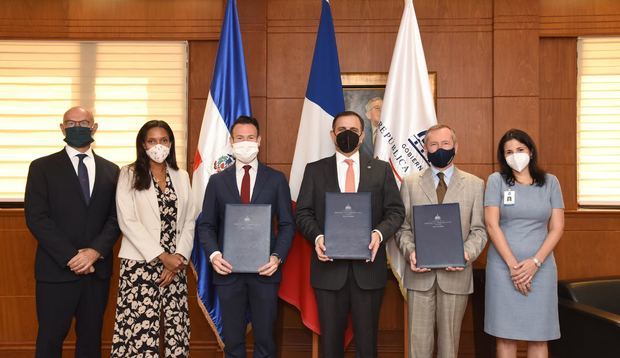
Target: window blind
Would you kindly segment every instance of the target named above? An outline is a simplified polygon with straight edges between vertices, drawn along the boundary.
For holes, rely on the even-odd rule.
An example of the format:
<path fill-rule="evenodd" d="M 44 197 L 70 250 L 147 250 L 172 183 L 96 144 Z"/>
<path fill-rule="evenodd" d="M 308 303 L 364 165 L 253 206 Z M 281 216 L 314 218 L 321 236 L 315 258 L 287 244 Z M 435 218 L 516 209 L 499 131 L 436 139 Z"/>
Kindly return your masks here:
<path fill-rule="evenodd" d="M 608 38 L 578 38 L 578 201 L 580 206 L 615 206 L 620 205 L 620 38 L 606 37 Z"/>
<path fill-rule="evenodd" d="M 180 166 L 185 168 L 187 139 L 187 44 L 183 42 L 78 42 L 56 41 L 0 41 L 0 153 L 0 201 L 22 201 L 29 163 L 36 158 L 50 154 L 64 148 L 63 136 L 59 127 L 64 112 L 72 106 L 80 105 L 93 111 L 98 127 L 93 148 L 97 154 L 122 166 L 135 160 L 135 138 L 140 127 L 147 121 L 154 119 L 168 121 L 175 134 L 177 159 Z"/>

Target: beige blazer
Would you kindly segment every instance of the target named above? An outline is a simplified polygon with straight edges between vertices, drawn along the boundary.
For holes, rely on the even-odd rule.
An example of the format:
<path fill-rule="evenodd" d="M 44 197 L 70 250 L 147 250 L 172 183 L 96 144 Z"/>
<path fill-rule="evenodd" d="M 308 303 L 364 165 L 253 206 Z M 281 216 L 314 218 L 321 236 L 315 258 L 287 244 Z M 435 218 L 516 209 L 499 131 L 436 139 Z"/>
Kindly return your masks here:
<path fill-rule="evenodd" d="M 487 236 L 484 223 L 483 205 L 484 185 L 483 180 L 471 174 L 462 171 L 455 167 L 443 203 L 459 203 L 462 229 L 462 236 L 464 240 L 464 249 L 468 253 L 470 260 L 465 269 L 459 272 L 449 272 L 442 269 L 436 269 L 423 273 L 415 273 L 408 268 L 405 273 L 404 284 L 407 289 L 426 291 L 432 287 L 435 281 L 444 292 L 454 294 L 468 294 L 473 292 L 472 263 L 479 256 L 487 241 Z M 400 229 L 395 236 L 396 241 L 402 253 L 408 262 L 411 253 L 415 248 L 415 238 L 413 233 L 412 210 L 412 205 L 420 205 L 437 204 L 436 191 L 432 176 L 432 172 L 430 168 L 420 173 L 413 174 L 406 178 L 401 187 L 401 195 L 406 211 L 405 219 Z"/>
<path fill-rule="evenodd" d="M 160 244 L 161 221 L 155 186 L 151 185 L 148 190 L 134 190 L 133 185 L 133 169 L 125 165 L 120 172 L 116 195 L 116 202 L 118 222 L 122 233 L 122 239 L 119 257 L 127 259 L 151 261 L 165 251 Z M 169 169 L 170 178 L 177 196 L 177 215 L 176 252 L 189 260 L 191 255 L 194 239 L 194 231 L 196 215 L 191 193 L 190 180 L 187 172 L 181 169 L 177 170 Z"/>

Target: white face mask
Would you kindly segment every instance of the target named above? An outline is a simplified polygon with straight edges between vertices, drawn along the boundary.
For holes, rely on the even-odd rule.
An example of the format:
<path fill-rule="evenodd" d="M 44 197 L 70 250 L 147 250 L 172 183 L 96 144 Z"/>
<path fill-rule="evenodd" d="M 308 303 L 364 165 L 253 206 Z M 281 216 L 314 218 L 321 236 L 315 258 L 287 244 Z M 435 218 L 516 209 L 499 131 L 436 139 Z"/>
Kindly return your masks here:
<path fill-rule="evenodd" d="M 161 163 L 165 161 L 168 156 L 170 152 L 170 147 L 160 144 L 158 144 L 146 150 L 146 152 L 149 157 L 149 158 L 158 163 Z"/>
<path fill-rule="evenodd" d="M 240 142 L 232 143 L 232 151 L 235 158 L 241 162 L 247 164 L 253 161 L 257 156 L 259 149 L 258 142 L 250 141 L 244 141 Z"/>
<path fill-rule="evenodd" d="M 520 172 L 528 166 L 530 159 L 530 154 L 520 152 L 522 153 L 517 153 L 511 154 L 505 157 L 506 160 L 508 165 L 514 170 L 518 172 Z"/>

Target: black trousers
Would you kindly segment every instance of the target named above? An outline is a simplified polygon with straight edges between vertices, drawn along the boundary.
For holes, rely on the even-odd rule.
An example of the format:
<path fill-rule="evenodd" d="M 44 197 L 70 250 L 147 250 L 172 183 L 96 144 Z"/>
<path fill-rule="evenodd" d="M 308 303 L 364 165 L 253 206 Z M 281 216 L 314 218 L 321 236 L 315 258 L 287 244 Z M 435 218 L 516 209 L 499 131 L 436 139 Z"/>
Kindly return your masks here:
<path fill-rule="evenodd" d="M 36 358 L 61 358 L 63 342 L 75 317 L 76 346 L 75 357 L 84 358 L 101 358 L 101 335 L 103 320 L 103 315 L 107 304 L 109 287 L 109 279 L 99 279 L 91 274 L 83 277 L 76 281 L 55 283 L 41 282 L 36 282 L 36 299 L 37 317 L 39 326 L 36 343 Z"/>
<path fill-rule="evenodd" d="M 343 287 L 338 290 L 332 290 L 314 289 L 318 307 L 321 330 L 321 345 L 322 357 L 329 358 L 344 358 L 344 335 L 347 325 L 349 312 L 351 313 L 356 351 L 356 357 L 363 358 L 377 358 L 377 340 L 379 316 L 384 289 L 367 290 L 360 288 L 355 279 L 351 266 L 349 266 L 348 277 Z"/>
<path fill-rule="evenodd" d="M 252 331 L 254 339 L 254 345 L 253 358 L 276 357 L 276 348 L 273 333 L 274 324 L 277 317 L 277 301 L 278 283 L 267 283 L 260 281 L 257 274 L 236 274 L 237 278 L 233 283 L 224 285 L 217 285 L 216 290 L 222 311 L 223 337 L 225 345 L 224 351 L 227 358 L 246 358 L 245 338 L 246 334 L 246 312 L 249 313 L 249 317 L 252 324 Z"/>

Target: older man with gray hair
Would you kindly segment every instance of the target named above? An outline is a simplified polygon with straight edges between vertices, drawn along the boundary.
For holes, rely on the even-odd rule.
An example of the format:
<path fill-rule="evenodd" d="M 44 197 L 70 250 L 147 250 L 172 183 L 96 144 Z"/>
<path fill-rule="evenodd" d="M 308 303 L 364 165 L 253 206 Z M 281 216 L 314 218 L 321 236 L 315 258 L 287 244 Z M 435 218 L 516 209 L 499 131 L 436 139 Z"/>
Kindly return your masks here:
<path fill-rule="evenodd" d="M 484 183 L 482 179 L 458 169 L 452 162 L 458 150 L 458 144 L 454 130 L 447 125 L 439 124 L 429 128 L 425 137 L 424 146 L 431 166 L 424 171 L 408 176 L 401 186 L 401 195 L 406 211 L 405 219 L 395 238 L 403 254 L 410 264 L 410 270 L 406 270 L 404 284 L 407 289 L 407 296 L 409 312 L 410 346 L 410 357 L 419 358 L 433 358 L 435 325 L 437 327 L 438 347 L 438 358 L 457 358 L 461 324 L 467 304 L 468 296 L 473 292 L 472 263 L 482 251 L 487 240 L 483 214 L 483 205 Z M 417 266 L 416 255 L 416 245 L 412 215 L 412 206 L 458 202 L 460 209 L 460 218 L 466 266 L 435 269 L 421 268 Z"/>

